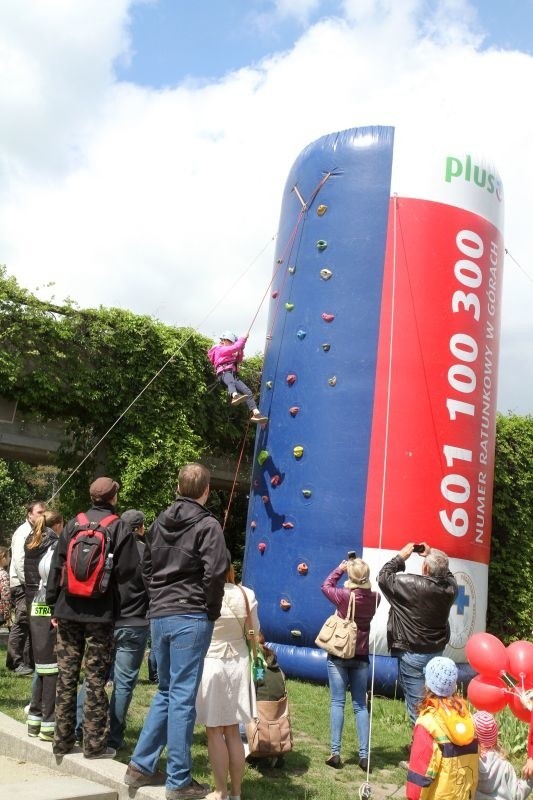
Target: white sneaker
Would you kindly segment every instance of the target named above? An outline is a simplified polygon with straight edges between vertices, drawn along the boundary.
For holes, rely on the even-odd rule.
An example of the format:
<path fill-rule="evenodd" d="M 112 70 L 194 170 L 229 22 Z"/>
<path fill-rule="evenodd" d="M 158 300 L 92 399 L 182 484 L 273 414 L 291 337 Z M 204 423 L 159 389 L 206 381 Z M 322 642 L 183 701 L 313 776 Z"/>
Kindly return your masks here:
<path fill-rule="evenodd" d="M 268 417 L 261 414 L 261 412 L 254 412 L 251 417 L 251 421 L 259 424 L 263 424 L 268 422 Z"/>

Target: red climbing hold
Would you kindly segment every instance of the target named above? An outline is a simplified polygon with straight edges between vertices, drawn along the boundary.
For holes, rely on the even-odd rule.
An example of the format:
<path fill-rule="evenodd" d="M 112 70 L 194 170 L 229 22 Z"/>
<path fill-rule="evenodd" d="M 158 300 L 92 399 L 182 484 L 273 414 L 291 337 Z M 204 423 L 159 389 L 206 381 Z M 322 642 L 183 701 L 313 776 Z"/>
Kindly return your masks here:
<path fill-rule="evenodd" d="M 303 562 L 299 564 L 298 565 L 297 569 L 299 574 L 306 575 L 308 572 L 308 565 L 304 562 Z"/>
<path fill-rule="evenodd" d="M 279 485 L 281 481 L 281 475 L 277 474 L 271 477 L 270 482 L 273 487 L 274 487 Z"/>
<path fill-rule="evenodd" d="M 291 522 L 285 522 L 281 524 L 284 529 L 290 529 L 294 528 L 294 524 Z"/>
<path fill-rule="evenodd" d="M 267 545 L 263 542 L 260 542 L 258 545 L 258 549 L 262 555 L 266 550 Z"/>
<path fill-rule="evenodd" d="M 291 604 L 289 600 L 282 598 L 280 601 L 280 606 L 283 610 L 287 611 L 291 608 Z"/>
<path fill-rule="evenodd" d="M 278 297 L 278 291 L 276 290 L 274 290 L 271 295 L 274 299 Z"/>
<path fill-rule="evenodd" d="M 291 386 L 296 382 L 297 378 L 298 377 L 294 374 L 288 374 L 286 378 L 287 383 L 290 387 Z"/>
<path fill-rule="evenodd" d="M 294 406 L 289 408 L 289 413 L 290 413 L 292 417 L 296 417 L 296 416 L 299 412 L 300 408 L 298 406 Z"/>
<path fill-rule="evenodd" d="M 324 312 L 321 316 L 324 321 L 330 323 L 328 322 L 332 322 L 335 318 L 335 315 Z"/>

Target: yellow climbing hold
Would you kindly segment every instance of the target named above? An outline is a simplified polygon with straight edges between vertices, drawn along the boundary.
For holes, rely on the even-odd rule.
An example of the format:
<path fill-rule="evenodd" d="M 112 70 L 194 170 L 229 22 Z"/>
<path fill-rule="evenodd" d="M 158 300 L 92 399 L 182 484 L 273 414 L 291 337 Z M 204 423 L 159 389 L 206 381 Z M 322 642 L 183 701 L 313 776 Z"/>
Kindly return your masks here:
<path fill-rule="evenodd" d="M 317 209 L 317 215 L 319 216 L 323 216 L 326 212 L 328 207 L 324 204 L 320 204 Z"/>
<path fill-rule="evenodd" d="M 294 303 L 292 303 L 286 302 L 285 305 L 286 310 L 290 312 L 291 311 L 294 309 Z"/>
<path fill-rule="evenodd" d="M 304 450 L 303 446 L 299 445 L 298 445 L 293 448 L 293 453 L 295 458 L 298 459 L 302 458 L 303 454 L 304 454 Z"/>

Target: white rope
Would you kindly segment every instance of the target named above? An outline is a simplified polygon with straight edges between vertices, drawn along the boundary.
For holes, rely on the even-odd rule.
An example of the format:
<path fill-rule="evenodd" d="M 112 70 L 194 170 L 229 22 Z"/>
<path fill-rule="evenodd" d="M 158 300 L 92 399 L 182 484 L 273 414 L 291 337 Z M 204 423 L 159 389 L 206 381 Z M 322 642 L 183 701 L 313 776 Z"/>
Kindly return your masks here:
<path fill-rule="evenodd" d="M 201 321 L 196 325 L 158 371 L 152 377 L 115 421 L 67 477 L 65 480 L 46 502 L 48 504 L 55 498 L 81 467 L 140 398 L 149 387 L 159 376 L 181 351 L 187 343 L 198 330 L 205 323 L 252 267 L 276 238 L 278 233 L 275 233 L 252 260 L 245 269 L 235 280 L 218 300 L 211 308 Z"/>
<path fill-rule="evenodd" d="M 390 417 L 393 349 L 395 312 L 396 275 L 397 261 L 397 203 L 398 197 L 395 192 L 393 203 L 393 253 L 391 283 L 391 304 L 389 339 L 386 410 L 385 419 L 385 438 L 383 452 L 383 469 L 378 548 L 382 550 L 385 498 L 385 489 L 387 473 L 388 442 L 389 438 Z M 372 647 L 372 663 L 370 697 L 369 730 L 369 751 L 367 773 L 366 779 L 368 784 L 371 765 L 371 744 L 373 716 L 374 690 L 376 647 L 376 637 L 374 636 Z M 377 609 L 377 594 L 376 596 L 376 611 Z M 369 793 L 364 797 L 370 797 Z"/>

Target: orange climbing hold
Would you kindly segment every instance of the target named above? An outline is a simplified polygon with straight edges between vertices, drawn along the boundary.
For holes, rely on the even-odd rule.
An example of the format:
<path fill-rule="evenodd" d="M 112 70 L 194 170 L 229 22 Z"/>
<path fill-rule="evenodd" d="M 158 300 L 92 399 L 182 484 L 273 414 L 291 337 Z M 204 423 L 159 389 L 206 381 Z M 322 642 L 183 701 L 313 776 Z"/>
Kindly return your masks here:
<path fill-rule="evenodd" d="M 282 598 L 280 601 L 280 606 L 283 610 L 287 611 L 291 608 L 291 604 L 289 600 Z"/>
<path fill-rule="evenodd" d="M 304 575 L 308 574 L 308 566 L 305 562 L 301 562 L 303 563 L 298 564 L 297 570 L 299 574 Z"/>
<path fill-rule="evenodd" d="M 297 406 L 293 406 L 289 408 L 289 412 L 292 417 L 296 417 L 299 412 L 300 408 Z"/>
<path fill-rule="evenodd" d="M 335 315 L 328 313 L 324 312 L 321 316 L 324 321 L 330 323 L 328 322 L 332 322 L 335 318 Z"/>
<path fill-rule="evenodd" d="M 270 482 L 273 487 L 278 486 L 281 482 L 281 477 L 279 474 L 275 474 L 270 480 Z"/>
<path fill-rule="evenodd" d="M 297 378 L 296 374 L 288 374 L 286 378 L 287 383 L 290 387 L 291 386 L 296 382 Z"/>
<path fill-rule="evenodd" d="M 291 522 L 285 522 L 281 524 L 284 529 L 292 529 L 294 528 L 294 524 Z"/>
<path fill-rule="evenodd" d="M 267 546 L 264 542 L 260 542 L 258 545 L 258 549 L 262 555 L 266 550 Z"/>

